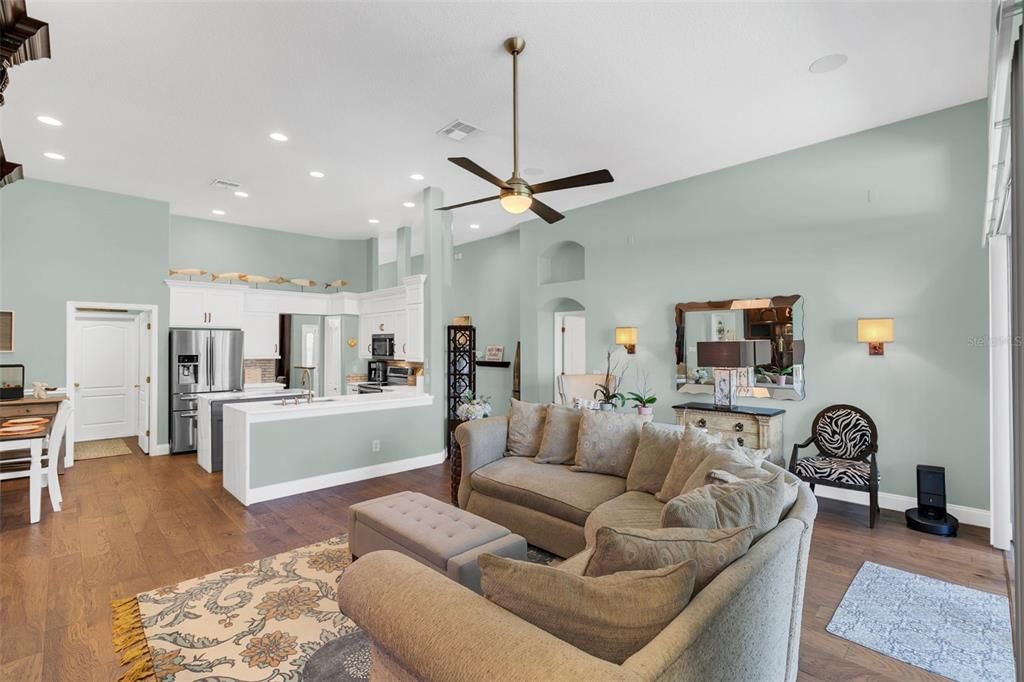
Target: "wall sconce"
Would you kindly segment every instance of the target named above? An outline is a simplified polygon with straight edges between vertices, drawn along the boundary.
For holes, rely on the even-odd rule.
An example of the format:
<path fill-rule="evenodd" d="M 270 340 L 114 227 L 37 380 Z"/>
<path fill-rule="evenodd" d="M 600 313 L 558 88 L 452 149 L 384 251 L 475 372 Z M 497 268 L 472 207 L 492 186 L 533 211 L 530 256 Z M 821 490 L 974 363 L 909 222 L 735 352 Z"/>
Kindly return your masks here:
<path fill-rule="evenodd" d="M 884 343 L 894 342 L 894 318 L 862 318 L 857 320 L 857 341 L 863 343 L 867 343 L 869 355 L 874 356 L 884 355 Z"/>
<path fill-rule="evenodd" d="M 638 334 L 636 327 L 615 327 L 615 344 L 624 346 L 627 354 L 635 354 Z"/>

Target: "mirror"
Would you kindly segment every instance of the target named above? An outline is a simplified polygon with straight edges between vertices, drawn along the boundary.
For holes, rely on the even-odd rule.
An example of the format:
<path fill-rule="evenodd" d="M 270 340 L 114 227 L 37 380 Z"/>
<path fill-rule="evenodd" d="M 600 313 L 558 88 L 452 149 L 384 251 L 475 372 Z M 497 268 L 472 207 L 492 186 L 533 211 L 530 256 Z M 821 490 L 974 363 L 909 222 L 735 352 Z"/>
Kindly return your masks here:
<path fill-rule="evenodd" d="M 765 298 L 683 303 L 675 305 L 676 340 L 674 345 L 676 374 L 675 384 L 678 392 L 713 393 L 712 376 L 714 368 L 697 366 L 697 343 L 704 341 L 729 341 L 760 340 L 769 341 L 770 357 L 747 372 L 742 372 L 737 395 L 741 397 L 767 397 L 779 399 L 802 400 L 805 396 L 804 381 L 803 298 L 798 295 Z"/>

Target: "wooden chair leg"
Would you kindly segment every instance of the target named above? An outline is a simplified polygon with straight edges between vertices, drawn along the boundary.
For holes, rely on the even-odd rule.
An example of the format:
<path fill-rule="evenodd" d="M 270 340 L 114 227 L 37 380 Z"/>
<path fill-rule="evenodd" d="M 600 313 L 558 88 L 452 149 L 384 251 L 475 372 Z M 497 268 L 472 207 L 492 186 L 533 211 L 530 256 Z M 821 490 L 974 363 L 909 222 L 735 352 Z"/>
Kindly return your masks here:
<path fill-rule="evenodd" d="M 42 465 L 41 467 L 42 449 L 42 443 L 41 439 L 35 439 L 31 441 L 30 454 L 31 460 L 29 474 L 30 500 L 30 523 L 37 523 L 40 521 L 41 511 Z"/>
<path fill-rule="evenodd" d="M 878 491 L 877 486 L 872 486 L 869 490 L 869 502 L 870 506 L 869 519 L 869 528 L 874 528 L 877 514 L 880 510 L 878 503 Z"/>
<path fill-rule="evenodd" d="M 59 478 L 55 466 L 50 466 L 46 472 L 46 482 L 52 509 L 55 512 L 61 512 L 61 507 L 62 497 L 59 484 Z"/>

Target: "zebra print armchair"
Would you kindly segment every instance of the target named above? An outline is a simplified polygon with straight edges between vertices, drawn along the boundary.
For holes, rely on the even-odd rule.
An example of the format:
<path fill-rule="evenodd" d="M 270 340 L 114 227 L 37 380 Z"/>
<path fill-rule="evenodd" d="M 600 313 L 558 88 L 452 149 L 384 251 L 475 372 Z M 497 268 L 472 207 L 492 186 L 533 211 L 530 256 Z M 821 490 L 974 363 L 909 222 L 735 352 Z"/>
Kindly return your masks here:
<path fill-rule="evenodd" d="M 791 472 L 810 484 L 812 492 L 816 484 L 846 489 L 869 492 L 869 527 L 874 528 L 878 507 L 877 429 L 873 421 L 865 412 L 851 405 L 838 404 L 824 408 L 815 418 L 812 425 L 812 434 L 805 442 L 794 445 L 789 466 Z M 798 451 L 813 444 L 819 452 L 814 456 L 798 458 Z"/>

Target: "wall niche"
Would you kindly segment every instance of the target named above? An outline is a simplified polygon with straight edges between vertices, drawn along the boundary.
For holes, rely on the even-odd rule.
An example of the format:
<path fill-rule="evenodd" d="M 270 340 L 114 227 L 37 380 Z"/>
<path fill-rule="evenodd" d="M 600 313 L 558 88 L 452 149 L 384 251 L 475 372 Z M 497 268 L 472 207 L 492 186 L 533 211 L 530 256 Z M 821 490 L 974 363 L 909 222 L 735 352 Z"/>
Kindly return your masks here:
<path fill-rule="evenodd" d="M 564 241 L 553 244 L 538 257 L 538 270 L 539 284 L 542 285 L 585 280 L 585 247 L 580 243 L 573 241 Z"/>

